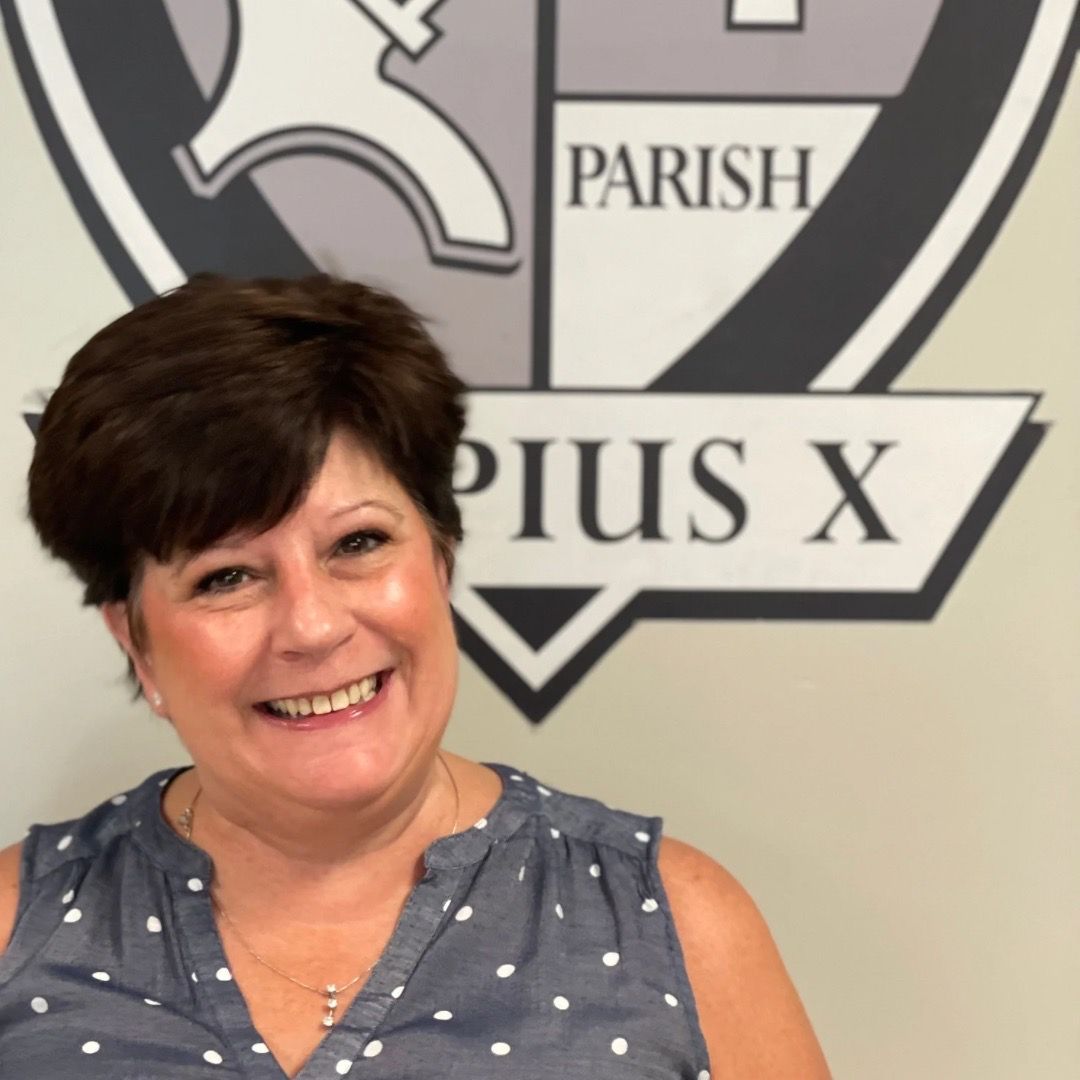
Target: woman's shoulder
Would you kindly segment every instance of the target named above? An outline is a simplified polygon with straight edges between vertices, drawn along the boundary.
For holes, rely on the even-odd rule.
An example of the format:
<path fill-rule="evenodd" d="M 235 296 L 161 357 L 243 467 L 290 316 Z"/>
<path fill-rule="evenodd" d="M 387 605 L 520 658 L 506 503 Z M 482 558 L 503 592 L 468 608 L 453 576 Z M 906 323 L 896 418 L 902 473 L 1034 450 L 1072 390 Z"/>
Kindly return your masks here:
<path fill-rule="evenodd" d="M 718 862 L 689 844 L 665 837 L 659 847 L 658 867 L 683 952 L 687 972 L 697 1004 L 700 1023 L 708 1047 L 714 1076 L 766 1077 L 795 1075 L 809 1079 L 829 1077 L 828 1069 L 808 1019 L 763 916 L 745 888 Z"/>
<path fill-rule="evenodd" d="M 20 873 L 23 844 L 21 841 L 0 850 L 0 955 L 4 952 L 11 937 L 19 904 L 20 882 Z"/>

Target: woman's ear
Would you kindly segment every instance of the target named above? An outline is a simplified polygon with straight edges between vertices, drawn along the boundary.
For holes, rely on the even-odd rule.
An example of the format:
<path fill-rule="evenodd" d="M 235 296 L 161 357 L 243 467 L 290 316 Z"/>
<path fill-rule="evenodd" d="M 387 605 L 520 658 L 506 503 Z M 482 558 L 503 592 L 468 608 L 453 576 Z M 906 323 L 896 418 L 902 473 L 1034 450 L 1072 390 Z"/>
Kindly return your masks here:
<path fill-rule="evenodd" d="M 167 718 L 163 701 L 153 676 L 150 659 L 136 643 L 132 632 L 130 607 L 126 601 L 115 601 L 102 604 L 100 609 L 107 628 L 131 662 L 142 688 L 144 695 L 154 711 L 163 718 Z"/>

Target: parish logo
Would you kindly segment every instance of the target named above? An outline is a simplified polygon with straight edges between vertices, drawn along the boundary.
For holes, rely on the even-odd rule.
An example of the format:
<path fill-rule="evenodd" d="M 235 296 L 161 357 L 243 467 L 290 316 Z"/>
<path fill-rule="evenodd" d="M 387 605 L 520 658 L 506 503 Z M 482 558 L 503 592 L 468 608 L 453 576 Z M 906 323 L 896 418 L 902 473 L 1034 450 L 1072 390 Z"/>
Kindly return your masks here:
<path fill-rule="evenodd" d="M 99 0 L 0 0 L 7 35 L 42 136 L 90 235 L 133 304 L 201 272 L 298 275 L 321 269 L 390 287 L 423 313 L 471 389 L 470 418 L 456 479 L 467 531 L 453 600 L 462 647 L 532 722 L 542 720 L 637 619 L 931 619 L 1037 446 L 1036 393 L 985 394 L 977 386 L 930 394 L 889 389 L 985 253 L 1040 150 L 1077 48 L 1076 0 L 634 0 L 521 0 L 212 0 L 118 4 Z"/>

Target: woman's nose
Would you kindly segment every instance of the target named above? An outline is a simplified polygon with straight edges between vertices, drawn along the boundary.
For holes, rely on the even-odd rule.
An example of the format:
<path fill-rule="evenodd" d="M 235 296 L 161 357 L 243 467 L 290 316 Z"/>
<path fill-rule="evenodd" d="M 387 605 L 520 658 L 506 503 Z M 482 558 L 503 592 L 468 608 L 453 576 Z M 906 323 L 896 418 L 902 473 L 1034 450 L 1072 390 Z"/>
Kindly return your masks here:
<path fill-rule="evenodd" d="M 277 624 L 275 628 L 277 651 L 284 655 L 326 655 L 351 638 L 356 628 L 356 620 L 346 600 L 344 586 L 316 568 L 305 568 L 284 573 L 280 581 Z"/>

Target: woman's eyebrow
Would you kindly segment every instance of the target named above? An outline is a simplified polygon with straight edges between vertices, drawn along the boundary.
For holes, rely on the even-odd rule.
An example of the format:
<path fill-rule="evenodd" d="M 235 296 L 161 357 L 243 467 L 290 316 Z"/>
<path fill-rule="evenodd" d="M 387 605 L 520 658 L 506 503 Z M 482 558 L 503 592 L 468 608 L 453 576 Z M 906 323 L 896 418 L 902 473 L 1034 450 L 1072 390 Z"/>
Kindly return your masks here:
<path fill-rule="evenodd" d="M 404 518 L 404 514 L 397 508 L 391 504 L 379 499 L 367 499 L 359 502 L 343 506 L 331 512 L 329 516 L 334 519 L 357 510 L 372 507 L 380 508 L 386 511 L 399 521 Z"/>

